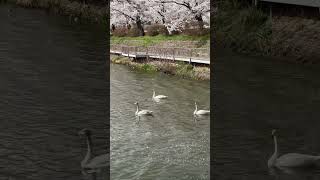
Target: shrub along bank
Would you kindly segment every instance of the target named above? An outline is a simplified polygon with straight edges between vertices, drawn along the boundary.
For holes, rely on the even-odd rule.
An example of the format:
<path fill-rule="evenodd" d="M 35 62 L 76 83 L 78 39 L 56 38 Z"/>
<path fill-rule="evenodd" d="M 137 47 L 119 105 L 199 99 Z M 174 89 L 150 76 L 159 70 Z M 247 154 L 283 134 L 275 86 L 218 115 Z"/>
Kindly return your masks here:
<path fill-rule="evenodd" d="M 199 67 L 184 63 L 179 63 L 164 61 L 160 61 L 136 62 L 131 60 L 126 57 L 116 56 L 111 56 L 111 62 L 115 64 L 121 64 L 126 65 L 133 69 L 140 71 L 151 73 L 156 72 L 162 72 L 171 75 L 176 75 L 185 78 L 193 79 L 198 80 L 210 80 L 210 68 L 208 67 Z"/>
<path fill-rule="evenodd" d="M 91 22 L 107 25 L 107 13 L 108 11 L 106 3 L 103 3 L 96 0 L 82 0 L 84 1 L 76 0 L 21 0 L 0 0 L 2 2 L 11 3 L 20 6 L 28 8 L 39 8 L 49 10 L 52 12 L 60 14 L 69 16 L 70 17 L 75 21 L 84 20 Z"/>

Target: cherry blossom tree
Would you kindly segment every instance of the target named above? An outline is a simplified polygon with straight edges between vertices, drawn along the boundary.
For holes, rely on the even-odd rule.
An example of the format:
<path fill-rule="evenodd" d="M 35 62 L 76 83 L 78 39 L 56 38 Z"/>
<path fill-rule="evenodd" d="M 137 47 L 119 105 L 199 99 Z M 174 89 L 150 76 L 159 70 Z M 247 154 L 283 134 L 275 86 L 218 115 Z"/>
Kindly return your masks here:
<path fill-rule="evenodd" d="M 193 21 L 197 21 L 198 25 L 200 29 L 203 29 L 205 23 L 210 24 L 210 1 L 208 0 L 158 0 L 157 2 L 164 4 L 170 4 L 168 14 L 167 16 L 170 17 L 170 23 L 172 23 L 167 25 L 172 27 L 172 29 L 176 29 L 183 28 L 184 24 Z"/>
<path fill-rule="evenodd" d="M 210 27 L 210 0 L 113 0 L 110 5 L 111 13 L 111 21 L 110 25 L 122 25 L 135 24 L 139 31 L 139 35 L 144 35 L 143 25 L 147 23 L 155 23 L 162 24 L 166 26 L 169 32 L 175 31 L 179 31 L 185 28 L 186 24 L 192 22 L 197 22 L 199 28 L 203 29 L 207 23 Z"/>
<path fill-rule="evenodd" d="M 144 35 L 144 30 L 143 26 L 144 24 L 152 19 L 152 16 L 150 16 L 149 9 L 146 5 L 145 1 L 143 0 L 114 0 L 110 3 L 111 17 L 111 24 L 120 25 L 118 24 L 122 25 L 131 23 L 135 24 L 137 28 L 139 31 L 139 35 L 142 36 Z"/>

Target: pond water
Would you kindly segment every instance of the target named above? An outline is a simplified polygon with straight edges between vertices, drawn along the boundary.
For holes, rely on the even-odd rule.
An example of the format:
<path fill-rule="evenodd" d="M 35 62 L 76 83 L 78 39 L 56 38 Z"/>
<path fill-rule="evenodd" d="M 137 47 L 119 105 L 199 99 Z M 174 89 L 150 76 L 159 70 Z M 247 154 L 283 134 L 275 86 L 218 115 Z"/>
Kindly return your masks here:
<path fill-rule="evenodd" d="M 319 119 L 320 115 L 320 83 L 319 79 L 320 75 L 319 66 L 306 66 L 299 64 L 293 64 L 273 59 L 257 57 L 248 57 L 236 55 L 228 53 L 222 53 L 217 55 L 214 72 L 216 79 L 213 89 L 215 106 L 214 113 L 213 146 L 214 162 L 213 166 L 214 172 L 214 176 L 218 179 L 229 179 L 264 180 L 280 179 L 289 180 L 320 179 L 320 170 L 316 169 L 312 170 L 294 170 L 290 169 L 283 171 L 269 170 L 267 166 L 267 161 L 274 151 L 274 146 L 271 134 L 272 129 L 277 129 L 278 143 L 280 154 L 289 153 L 302 153 L 316 155 L 320 155 L 320 145 L 319 141 L 320 137 L 320 123 Z"/>
<path fill-rule="evenodd" d="M 112 64 L 110 68 L 111 89 L 111 141 L 111 162 L 110 166 L 111 179 L 150 180 L 193 179 L 209 179 L 210 139 L 210 117 L 193 118 L 194 104 L 196 100 L 200 109 L 210 109 L 210 83 L 183 79 L 159 73 L 153 74 L 145 73 L 134 71 L 125 66 L 121 65 Z M 139 102 L 140 108 L 154 111 L 154 117 L 143 117 L 139 120 L 135 115 L 136 107 L 134 103 Z M 156 94 L 168 95 L 168 99 L 160 101 L 159 103 L 152 101 L 152 89 L 155 89 Z"/>
<path fill-rule="evenodd" d="M 61 179 L 76 180 L 89 178 L 81 174 L 80 162 L 86 153 L 86 146 L 85 139 L 78 136 L 78 131 L 84 128 L 92 129 L 94 147 L 93 151 L 97 154 L 106 153 L 108 148 L 107 103 L 108 94 L 106 90 L 109 85 L 106 81 L 105 70 L 106 59 L 105 54 L 106 45 L 104 29 L 93 25 L 82 25 L 69 23 L 68 18 L 52 16 L 41 10 L 19 8 L 1 4 L 0 9 L 0 20 L 1 24 L 0 33 L 0 119 L 1 123 L 0 140 L 0 179 L 27 180 Z M 107 179 L 107 170 L 103 170 L 97 179 Z"/>

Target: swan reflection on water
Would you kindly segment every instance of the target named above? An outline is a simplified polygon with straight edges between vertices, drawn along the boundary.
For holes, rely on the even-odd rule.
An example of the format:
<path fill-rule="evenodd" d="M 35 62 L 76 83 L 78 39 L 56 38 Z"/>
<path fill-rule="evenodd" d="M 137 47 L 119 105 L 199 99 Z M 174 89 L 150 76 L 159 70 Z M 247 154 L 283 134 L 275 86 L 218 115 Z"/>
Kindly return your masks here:
<path fill-rule="evenodd" d="M 91 131 L 87 129 L 82 129 L 82 130 L 78 132 L 79 136 L 84 136 L 86 137 L 87 147 L 87 152 L 83 160 L 81 161 L 82 173 L 85 175 L 91 174 L 93 179 L 95 180 L 96 178 L 97 173 L 99 173 L 103 167 L 105 167 L 109 166 L 109 156 L 108 154 L 104 154 L 93 157 L 92 148 Z"/>
<path fill-rule="evenodd" d="M 274 168 L 269 168 L 269 174 L 275 177 L 275 180 L 296 180 L 294 179 L 301 180 L 318 180 L 318 177 L 314 177 L 315 174 L 320 174 L 320 169 L 315 167 L 313 168 L 296 168 L 284 167 L 278 168 L 272 167 Z"/>

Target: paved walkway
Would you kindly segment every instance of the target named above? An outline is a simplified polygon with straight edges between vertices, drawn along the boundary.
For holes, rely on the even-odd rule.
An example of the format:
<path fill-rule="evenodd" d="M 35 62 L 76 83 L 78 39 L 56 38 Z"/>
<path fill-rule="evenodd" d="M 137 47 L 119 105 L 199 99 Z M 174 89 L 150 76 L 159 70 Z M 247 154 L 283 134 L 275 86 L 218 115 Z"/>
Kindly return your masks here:
<path fill-rule="evenodd" d="M 193 63 L 204 64 L 210 64 L 210 52 L 208 48 L 178 48 L 168 47 L 170 48 L 164 47 L 147 47 L 133 46 L 115 45 L 111 45 L 110 49 L 110 53 L 112 54 L 135 58 L 140 59 L 138 58 L 143 58 L 162 59 L 176 61 L 181 61 Z"/>

